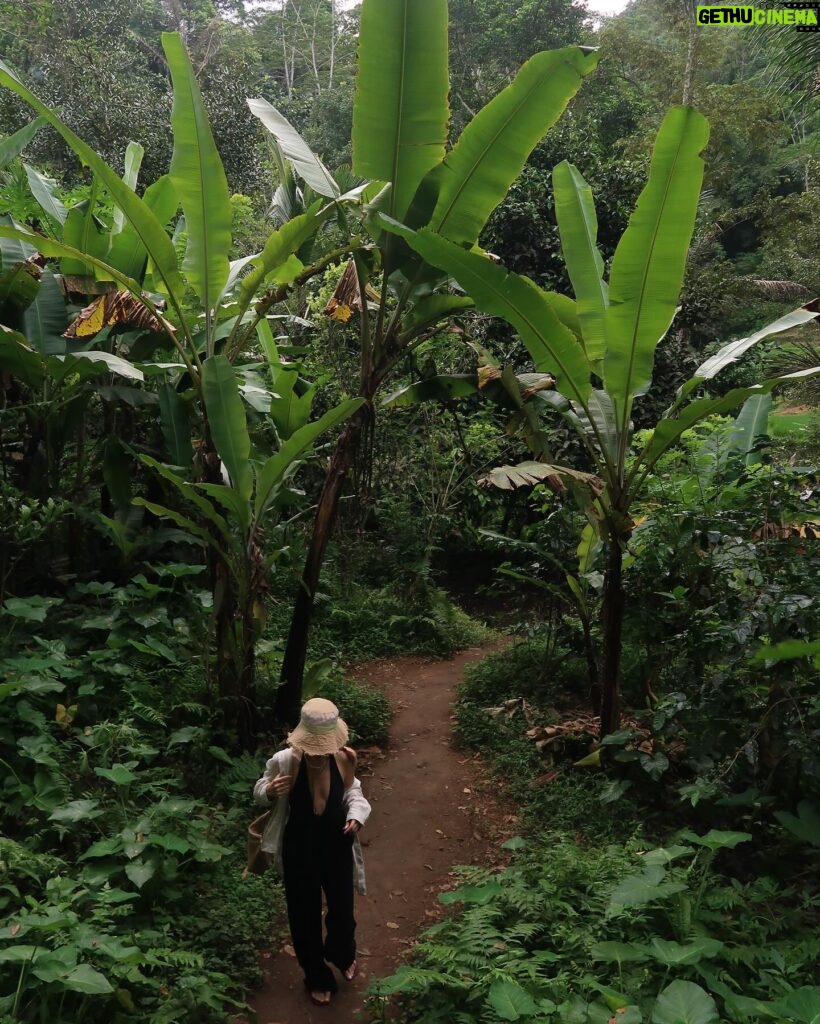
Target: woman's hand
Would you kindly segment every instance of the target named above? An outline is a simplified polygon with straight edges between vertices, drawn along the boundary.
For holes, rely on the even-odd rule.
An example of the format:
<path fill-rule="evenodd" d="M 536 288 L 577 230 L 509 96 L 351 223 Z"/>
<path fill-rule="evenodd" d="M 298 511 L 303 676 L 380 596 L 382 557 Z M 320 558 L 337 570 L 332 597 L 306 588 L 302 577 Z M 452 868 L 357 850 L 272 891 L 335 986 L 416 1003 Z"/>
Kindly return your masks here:
<path fill-rule="evenodd" d="M 284 775 L 279 774 L 267 786 L 265 791 L 268 799 L 271 800 L 275 797 L 281 797 L 286 795 L 291 789 L 292 781 L 290 774 Z"/>
<path fill-rule="evenodd" d="M 343 830 L 343 834 L 347 835 L 350 834 L 357 834 L 361 828 L 361 824 L 354 819 L 349 819 L 346 824 Z"/>

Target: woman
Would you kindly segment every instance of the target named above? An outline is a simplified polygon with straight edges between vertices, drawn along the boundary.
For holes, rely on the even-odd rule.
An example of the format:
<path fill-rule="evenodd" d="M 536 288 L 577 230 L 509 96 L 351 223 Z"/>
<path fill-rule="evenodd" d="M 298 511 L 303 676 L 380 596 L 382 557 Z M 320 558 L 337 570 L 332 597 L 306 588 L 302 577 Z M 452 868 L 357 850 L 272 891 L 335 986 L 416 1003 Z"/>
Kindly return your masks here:
<path fill-rule="evenodd" d="M 286 737 L 290 748 L 277 752 L 267 763 L 265 773 L 254 786 L 254 802 L 264 806 L 276 803 L 262 840 L 261 849 L 272 854 L 275 866 L 283 878 L 291 936 L 296 956 L 305 976 L 305 984 L 311 1000 L 318 1005 L 327 1005 L 338 986 L 328 963 L 335 965 L 349 982 L 357 976 L 353 887 L 365 894 L 364 870 L 358 833 L 371 812 L 355 774 L 356 754 L 347 746 L 348 730 L 333 702 L 315 697 L 303 704 L 299 725 Z M 326 938 L 322 937 L 322 891 L 327 905 Z"/>

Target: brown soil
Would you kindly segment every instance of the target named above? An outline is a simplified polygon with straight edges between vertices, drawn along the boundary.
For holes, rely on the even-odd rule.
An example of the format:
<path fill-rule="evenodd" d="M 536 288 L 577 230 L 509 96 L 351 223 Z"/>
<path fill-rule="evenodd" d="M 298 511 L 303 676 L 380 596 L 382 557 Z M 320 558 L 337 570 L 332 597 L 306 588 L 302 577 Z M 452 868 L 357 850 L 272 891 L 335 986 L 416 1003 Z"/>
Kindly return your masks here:
<path fill-rule="evenodd" d="M 348 1024 L 365 1021 L 364 993 L 371 980 L 390 974 L 409 949 L 416 934 L 442 914 L 437 893 L 453 885 L 452 866 L 462 864 L 490 864 L 503 859 L 500 844 L 516 831 L 516 818 L 496 800 L 493 786 L 481 780 L 482 766 L 478 758 L 454 750 L 450 743 L 451 705 L 465 666 L 483 657 L 489 649 L 475 647 L 447 661 L 433 663 L 410 657 L 386 660 L 361 667 L 351 673 L 357 679 L 385 689 L 394 710 L 389 750 L 360 750 L 362 786 L 374 810 L 362 837 L 369 895 L 357 898 L 357 937 L 361 974 L 352 985 L 340 980 L 340 989 L 329 1007 L 316 1007 L 307 1000 L 300 970 L 287 941 L 278 949 L 263 954 L 265 985 L 250 999 L 260 1024 Z"/>

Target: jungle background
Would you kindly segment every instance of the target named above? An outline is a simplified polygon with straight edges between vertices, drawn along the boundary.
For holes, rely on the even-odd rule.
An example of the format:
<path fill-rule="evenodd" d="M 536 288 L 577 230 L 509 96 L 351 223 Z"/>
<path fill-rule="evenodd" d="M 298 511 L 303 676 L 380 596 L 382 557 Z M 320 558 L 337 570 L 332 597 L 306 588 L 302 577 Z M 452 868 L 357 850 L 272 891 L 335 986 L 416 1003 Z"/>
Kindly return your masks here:
<path fill-rule="evenodd" d="M 599 254 L 609 266 L 647 178 L 654 141 L 668 108 L 685 101 L 710 122 L 705 172 L 677 315 L 655 353 L 652 387 L 634 403 L 632 459 L 704 361 L 797 308 L 809 309 L 801 326 L 765 337 L 702 386 L 718 413 L 698 418 L 658 460 L 632 505 L 624 544 L 618 728 L 601 728 L 599 678 L 604 657 L 607 536 L 558 478 L 531 467 L 553 461 L 588 479 L 596 470 L 581 440 L 559 417 L 541 417 L 536 434 L 524 411 L 457 384 L 481 367 L 528 374 L 533 359 L 511 325 L 460 302 L 397 355 L 364 406 L 363 322 L 378 319 L 381 250 L 350 264 L 343 217 L 293 241 L 299 265 L 230 302 L 261 303 L 268 332 L 245 337 L 192 311 L 208 264 L 190 265 L 178 307 L 157 305 L 147 322 L 107 305 L 82 256 L 131 258 L 139 246 L 116 185 L 32 109 L 4 76 L 0 100 L 0 348 L 0 908 L 0 1021 L 227 1021 L 259 980 L 255 944 L 281 925 L 281 897 L 267 878 L 240 880 L 252 786 L 293 709 L 279 683 L 318 505 L 347 423 L 360 431 L 343 471 L 313 608 L 300 692 L 335 699 L 361 747 L 385 743 L 391 710 L 381 692 L 347 682 L 348 665 L 409 652 L 440 658 L 483 642 L 501 645 L 468 675 L 457 702 L 456 742 L 481 753 L 521 808 L 525 827 L 503 872 L 466 867 L 462 886 L 441 898 L 455 910 L 422 937 L 411 962 L 373 988 L 373 1014 L 396 993 L 408 1021 L 547 1020 L 668 1024 L 820 1019 L 820 751 L 819 392 L 816 377 L 794 378 L 752 405 L 719 406 L 723 395 L 820 365 L 820 341 L 809 300 L 820 293 L 820 104 L 816 36 L 791 32 L 697 28 L 691 6 L 671 0 L 634 0 L 622 15 L 599 22 L 568 0 L 449 0 L 449 137 L 452 141 L 535 53 L 565 46 L 597 47 L 598 62 L 481 228 L 480 246 L 548 292 L 573 293 L 556 217 L 553 170 L 562 160 L 577 166 L 596 197 Z M 346 194 L 366 187 L 353 151 L 360 8 L 322 0 L 245 4 L 240 0 L 0 0 L 0 59 L 160 217 L 180 264 L 203 225 L 177 216 L 175 145 L 186 73 L 194 75 L 224 172 L 222 221 L 235 286 L 275 229 L 309 224 L 318 165 L 275 142 L 246 98 L 263 97 L 297 130 Z M 157 295 L 162 260 L 137 265 Z"/>

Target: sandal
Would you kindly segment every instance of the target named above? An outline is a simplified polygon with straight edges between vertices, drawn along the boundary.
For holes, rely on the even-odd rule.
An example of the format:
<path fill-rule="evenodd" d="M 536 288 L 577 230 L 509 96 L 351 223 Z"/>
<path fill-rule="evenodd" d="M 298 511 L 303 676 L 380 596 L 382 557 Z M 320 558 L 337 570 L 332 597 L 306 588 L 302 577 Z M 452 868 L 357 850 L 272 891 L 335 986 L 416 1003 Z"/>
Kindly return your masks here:
<path fill-rule="evenodd" d="M 355 958 L 350 966 L 342 972 L 344 977 L 348 982 L 352 982 L 357 976 L 359 972 L 359 966 L 357 961 Z"/>
<path fill-rule="evenodd" d="M 311 1001 L 318 1006 L 326 1006 L 330 1004 L 332 996 L 331 991 L 310 991 L 308 994 Z"/>

